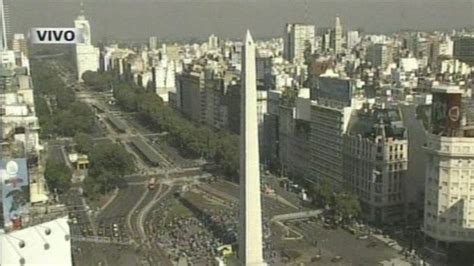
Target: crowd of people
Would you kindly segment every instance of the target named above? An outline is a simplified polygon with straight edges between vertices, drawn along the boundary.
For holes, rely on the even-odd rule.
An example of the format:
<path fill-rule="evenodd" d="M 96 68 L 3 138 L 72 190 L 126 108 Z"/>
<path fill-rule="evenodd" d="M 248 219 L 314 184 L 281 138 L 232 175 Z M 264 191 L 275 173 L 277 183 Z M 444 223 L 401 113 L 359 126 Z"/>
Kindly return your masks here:
<path fill-rule="evenodd" d="M 156 244 L 166 250 L 171 259 L 176 261 L 180 258 L 184 257 L 190 262 L 196 263 L 201 262 L 209 262 L 220 255 L 218 249 L 224 245 L 234 244 L 237 242 L 238 226 L 238 209 L 236 204 L 232 204 L 223 208 L 217 208 L 203 207 L 202 202 L 198 203 L 192 202 L 183 197 L 179 197 L 164 201 L 156 212 L 159 213 L 153 223 L 153 230 L 155 237 Z M 269 219 L 263 218 L 263 234 L 265 238 L 264 245 L 266 250 L 265 254 L 269 256 L 275 253 L 267 249 L 273 247 L 269 238 L 271 236 Z M 173 204 L 178 204 L 172 200 L 176 201 L 189 211 L 178 215 L 174 215 L 168 212 Z"/>

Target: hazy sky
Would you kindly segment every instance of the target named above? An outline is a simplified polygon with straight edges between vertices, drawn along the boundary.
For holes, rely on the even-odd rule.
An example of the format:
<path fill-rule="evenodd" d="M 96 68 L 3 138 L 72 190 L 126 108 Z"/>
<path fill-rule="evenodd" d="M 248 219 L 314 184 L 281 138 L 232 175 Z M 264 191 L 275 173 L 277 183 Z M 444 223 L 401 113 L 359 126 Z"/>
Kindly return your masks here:
<path fill-rule="evenodd" d="M 282 35 L 284 24 L 288 22 L 308 22 L 320 27 L 332 25 L 336 14 L 340 15 L 343 25 L 347 28 L 362 28 L 368 32 L 388 32 L 400 29 L 443 30 L 468 26 L 474 26 L 474 0 L 305 0 L 134 0 L 84 0 L 86 15 L 91 22 L 94 41 L 106 36 L 110 39 L 145 39 L 153 34 L 162 39 L 182 39 L 195 37 L 204 38 L 213 32 L 223 37 L 240 38 L 248 27 L 256 37 L 270 37 Z M 29 28 L 37 26 L 71 26 L 79 11 L 80 0 L 4 0 L 9 2 L 12 32 L 27 32 Z"/>

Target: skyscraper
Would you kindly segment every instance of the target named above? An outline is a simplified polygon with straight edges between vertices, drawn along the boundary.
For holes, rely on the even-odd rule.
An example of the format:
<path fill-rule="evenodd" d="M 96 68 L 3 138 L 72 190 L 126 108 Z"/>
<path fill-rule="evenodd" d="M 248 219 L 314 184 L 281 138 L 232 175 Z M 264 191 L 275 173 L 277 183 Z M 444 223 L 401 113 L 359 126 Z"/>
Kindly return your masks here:
<path fill-rule="evenodd" d="M 307 24 L 286 24 L 285 43 L 284 49 L 285 53 L 285 56 L 288 61 L 295 62 L 304 62 L 304 55 L 307 45 L 311 45 L 311 51 L 313 51 L 315 46 L 315 26 Z"/>
<path fill-rule="evenodd" d="M 211 34 L 208 39 L 208 49 L 210 50 L 214 50 L 218 49 L 219 45 L 219 40 L 217 36 L 213 34 Z"/>
<path fill-rule="evenodd" d="M 342 52 L 342 35 L 343 31 L 339 16 L 335 18 L 335 26 L 333 30 L 332 29 L 331 40 L 331 47 L 336 55 Z"/>
<path fill-rule="evenodd" d="M 1 35 L 2 41 L 1 46 L 1 50 L 4 51 L 8 49 L 7 40 L 7 17 L 6 10 L 4 2 L 4 0 L 0 0 L 1 16 L 2 32 L 2 37 Z"/>
<path fill-rule="evenodd" d="M 82 76 L 84 72 L 89 71 L 97 71 L 99 68 L 99 60 L 100 54 L 99 49 L 93 46 L 91 40 L 91 31 L 89 21 L 85 18 L 84 13 L 83 5 L 81 2 L 81 13 L 74 22 L 76 28 L 82 29 L 84 41 L 85 42 L 76 44 L 76 59 L 78 79 L 80 81 L 82 81 Z"/>
<path fill-rule="evenodd" d="M 241 80 L 242 86 L 241 111 L 240 156 L 240 207 L 239 258 L 241 265 L 266 265 L 263 260 L 262 241 L 262 230 L 259 163 L 259 149 L 257 115 L 256 65 L 255 52 L 255 45 L 249 31 L 247 31 L 242 59 L 242 75 Z"/>
<path fill-rule="evenodd" d="M 384 70 L 387 68 L 392 61 L 392 57 L 391 48 L 388 44 L 382 43 L 377 43 L 368 47 L 367 56 L 367 60 L 371 62 L 374 67 L 379 67 Z"/>
<path fill-rule="evenodd" d="M 350 51 L 351 50 L 360 42 L 360 38 L 359 31 L 349 31 L 347 34 L 347 47 Z"/>
<path fill-rule="evenodd" d="M 156 36 L 153 36 L 149 37 L 149 49 L 152 50 L 156 50 L 158 46 L 157 47 L 158 43 L 158 38 Z"/>

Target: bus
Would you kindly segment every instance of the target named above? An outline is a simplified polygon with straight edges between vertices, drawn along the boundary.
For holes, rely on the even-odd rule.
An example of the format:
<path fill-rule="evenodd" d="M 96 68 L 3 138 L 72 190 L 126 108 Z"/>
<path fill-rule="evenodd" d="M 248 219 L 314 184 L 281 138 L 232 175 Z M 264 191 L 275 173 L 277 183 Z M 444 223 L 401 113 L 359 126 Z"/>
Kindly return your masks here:
<path fill-rule="evenodd" d="M 153 177 L 149 179 L 148 184 L 148 189 L 153 190 L 155 188 L 156 184 L 156 179 L 157 178 Z"/>

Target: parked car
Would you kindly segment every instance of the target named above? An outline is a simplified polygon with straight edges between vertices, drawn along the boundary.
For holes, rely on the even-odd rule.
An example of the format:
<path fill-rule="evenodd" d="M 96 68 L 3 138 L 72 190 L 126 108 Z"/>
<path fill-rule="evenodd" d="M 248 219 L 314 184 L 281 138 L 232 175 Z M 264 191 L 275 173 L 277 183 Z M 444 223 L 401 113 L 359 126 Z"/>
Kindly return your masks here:
<path fill-rule="evenodd" d="M 398 244 L 395 240 L 391 240 L 387 242 L 386 245 L 390 247 L 392 247 Z"/>
<path fill-rule="evenodd" d="M 364 240 L 368 239 L 368 235 L 361 235 L 356 238 L 359 240 Z"/>

